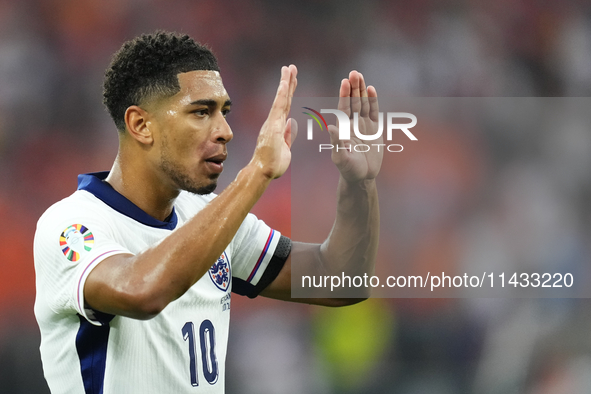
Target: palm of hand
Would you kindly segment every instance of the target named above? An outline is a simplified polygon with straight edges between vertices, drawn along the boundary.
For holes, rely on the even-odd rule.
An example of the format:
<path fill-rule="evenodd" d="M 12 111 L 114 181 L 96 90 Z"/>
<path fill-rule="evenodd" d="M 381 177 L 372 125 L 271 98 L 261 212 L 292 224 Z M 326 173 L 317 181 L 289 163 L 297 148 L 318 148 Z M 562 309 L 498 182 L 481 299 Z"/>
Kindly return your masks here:
<path fill-rule="evenodd" d="M 356 136 L 351 129 L 351 139 L 346 141 L 335 141 L 334 145 L 338 146 L 332 152 L 332 160 L 339 170 L 344 179 L 350 182 L 357 182 L 368 179 L 374 179 L 379 172 L 382 163 L 384 146 L 382 145 L 383 139 L 381 135 L 377 140 L 367 141 Z M 358 127 L 360 134 L 369 135 L 375 134 L 378 127 L 378 120 L 372 120 L 369 116 L 363 117 L 359 117 Z M 329 126 L 329 131 L 338 137 L 338 129 L 334 126 Z M 353 128 L 353 119 L 351 119 L 351 128 Z"/>
<path fill-rule="evenodd" d="M 376 89 L 371 85 L 367 89 L 362 75 L 356 71 L 352 71 L 348 79 L 344 79 L 341 84 L 339 105 L 339 109 L 349 116 L 351 129 L 350 131 L 351 139 L 343 141 L 338 139 L 338 127 L 329 125 L 329 130 L 334 147 L 331 157 L 344 179 L 350 182 L 358 182 L 375 178 L 379 172 L 383 157 L 383 139 L 380 132 L 380 137 L 372 140 L 365 140 L 359 137 L 354 131 L 354 113 L 358 112 L 358 130 L 361 135 L 375 135 L 379 127 L 378 120 L 379 113 Z"/>

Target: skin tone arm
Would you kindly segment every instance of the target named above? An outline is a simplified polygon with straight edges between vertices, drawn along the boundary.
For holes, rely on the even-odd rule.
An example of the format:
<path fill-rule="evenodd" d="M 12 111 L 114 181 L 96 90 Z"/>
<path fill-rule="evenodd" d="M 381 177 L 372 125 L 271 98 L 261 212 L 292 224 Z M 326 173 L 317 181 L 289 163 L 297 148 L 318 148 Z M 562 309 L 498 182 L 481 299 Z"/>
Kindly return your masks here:
<path fill-rule="evenodd" d="M 336 219 L 330 234 L 323 244 L 304 244 L 293 241 L 291 253 L 278 276 L 260 295 L 276 299 L 328 306 L 340 306 L 353 304 L 364 299 L 332 298 L 317 298 L 295 299 L 291 298 L 291 284 L 292 262 L 305 265 L 302 271 L 314 275 L 339 275 L 342 271 L 350 275 L 368 273 L 373 273 L 377 250 L 379 234 L 379 207 L 375 179 L 381 166 L 383 151 L 351 152 L 345 149 L 333 150 L 332 159 L 340 172 L 338 188 L 337 209 Z M 376 131 L 379 113 L 376 89 L 372 86 L 366 87 L 363 75 L 353 70 L 348 77 L 341 82 L 339 109 L 353 118 L 352 112 L 360 112 L 359 124 L 361 133 L 372 134 Z M 349 141 L 338 141 L 338 129 L 334 126 L 328 126 L 332 145 L 344 146 L 348 143 L 364 143 L 354 137 Z M 380 137 L 375 143 L 382 142 Z"/>
<path fill-rule="evenodd" d="M 87 279 L 84 289 L 86 303 L 94 309 L 102 312 L 139 319 L 148 319 L 154 317 L 171 302 L 183 294 L 203 276 L 231 241 L 246 216 L 272 180 L 282 175 L 288 167 L 291 159 L 291 123 L 287 121 L 294 90 L 297 84 L 297 69 L 293 65 L 281 69 L 281 81 L 269 115 L 260 132 L 253 157 L 249 164 L 242 169 L 234 181 L 193 218 L 157 245 L 135 255 L 122 254 L 109 257 L 96 266 Z"/>

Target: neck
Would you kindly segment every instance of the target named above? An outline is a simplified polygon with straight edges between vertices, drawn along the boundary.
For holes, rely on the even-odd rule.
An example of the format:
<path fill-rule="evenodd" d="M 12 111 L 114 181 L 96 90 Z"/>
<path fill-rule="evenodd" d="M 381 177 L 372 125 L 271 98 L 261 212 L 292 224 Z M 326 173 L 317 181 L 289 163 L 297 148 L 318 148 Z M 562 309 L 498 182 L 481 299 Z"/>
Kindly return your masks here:
<path fill-rule="evenodd" d="M 164 221 L 172 212 L 174 202 L 180 191 L 167 187 L 147 165 L 145 162 L 141 165 L 135 161 L 125 157 L 120 150 L 111 170 L 106 180 L 114 189 L 128 199 L 145 212 L 151 216 L 159 220 Z"/>

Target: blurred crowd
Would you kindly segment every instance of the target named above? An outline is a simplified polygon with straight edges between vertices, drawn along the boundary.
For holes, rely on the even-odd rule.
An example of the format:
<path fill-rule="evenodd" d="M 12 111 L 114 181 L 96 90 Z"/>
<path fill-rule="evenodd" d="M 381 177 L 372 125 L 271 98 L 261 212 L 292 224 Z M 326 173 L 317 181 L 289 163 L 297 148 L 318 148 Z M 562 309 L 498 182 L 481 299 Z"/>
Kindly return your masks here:
<path fill-rule="evenodd" d="M 111 56 L 127 38 L 160 29 L 184 32 L 210 46 L 218 57 L 224 82 L 234 104 L 229 120 L 235 134 L 221 185 L 229 183 L 250 157 L 258 131 L 265 118 L 278 82 L 280 65 L 295 63 L 299 69 L 298 96 L 335 97 L 340 80 L 352 69 L 360 70 L 381 95 L 443 97 L 507 96 L 580 97 L 574 106 L 591 102 L 583 97 L 591 94 L 591 6 L 582 1 L 499 0 L 337 1 L 304 0 L 300 2 L 155 0 L 0 0 L 0 394 L 48 393 L 41 371 L 38 331 L 32 310 L 35 294 L 32 241 L 37 219 L 51 204 L 75 191 L 77 174 L 109 169 L 117 150 L 116 130 L 102 105 L 102 78 Z M 588 299 L 373 299 L 349 308 L 328 309 L 233 296 L 227 379 L 227 393 L 332 393 L 551 394 L 591 392 L 591 304 Z M 502 122 L 493 122 L 473 133 L 440 126 L 431 142 L 386 161 L 381 176 L 397 187 L 385 190 L 396 225 L 382 228 L 382 239 L 393 240 L 381 250 L 381 258 L 392 258 L 394 270 L 408 265 L 441 271 L 443 267 L 495 267 L 506 270 L 568 270 L 576 272 L 578 280 L 590 280 L 591 246 L 591 124 L 570 119 L 545 128 L 523 128 L 519 134 Z M 286 235 L 290 235 L 290 177 L 275 181 L 253 212 Z M 333 201 L 316 201 L 330 212 Z M 324 182 L 320 173 L 312 182 Z"/>

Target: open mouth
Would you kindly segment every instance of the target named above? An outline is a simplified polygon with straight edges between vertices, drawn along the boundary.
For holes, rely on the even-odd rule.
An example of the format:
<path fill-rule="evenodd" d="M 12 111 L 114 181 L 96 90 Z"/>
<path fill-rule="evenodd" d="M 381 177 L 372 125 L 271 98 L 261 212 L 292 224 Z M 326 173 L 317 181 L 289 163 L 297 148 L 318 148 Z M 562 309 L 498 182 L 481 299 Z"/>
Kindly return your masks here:
<path fill-rule="evenodd" d="M 223 153 L 225 154 L 221 154 L 205 159 L 205 161 L 213 172 L 221 172 L 223 169 L 223 163 L 226 159 L 227 158 L 227 154 Z"/>
<path fill-rule="evenodd" d="M 217 164 L 223 164 L 224 160 L 222 159 L 208 159 L 204 161 L 212 163 Z"/>

